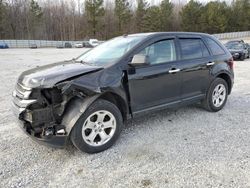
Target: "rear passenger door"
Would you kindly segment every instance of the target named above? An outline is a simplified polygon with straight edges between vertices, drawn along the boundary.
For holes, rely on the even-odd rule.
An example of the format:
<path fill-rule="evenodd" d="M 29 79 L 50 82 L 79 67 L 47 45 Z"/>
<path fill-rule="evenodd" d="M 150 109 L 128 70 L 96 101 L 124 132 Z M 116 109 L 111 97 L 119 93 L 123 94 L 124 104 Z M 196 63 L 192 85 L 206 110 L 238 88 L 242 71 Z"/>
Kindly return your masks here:
<path fill-rule="evenodd" d="M 178 41 L 181 58 L 180 62 L 181 70 L 181 78 L 182 82 L 181 95 L 181 99 L 184 101 L 193 99 L 202 98 L 205 94 L 210 77 L 209 71 L 211 66 L 215 63 L 211 61 L 209 51 L 201 37 L 178 37 Z"/>

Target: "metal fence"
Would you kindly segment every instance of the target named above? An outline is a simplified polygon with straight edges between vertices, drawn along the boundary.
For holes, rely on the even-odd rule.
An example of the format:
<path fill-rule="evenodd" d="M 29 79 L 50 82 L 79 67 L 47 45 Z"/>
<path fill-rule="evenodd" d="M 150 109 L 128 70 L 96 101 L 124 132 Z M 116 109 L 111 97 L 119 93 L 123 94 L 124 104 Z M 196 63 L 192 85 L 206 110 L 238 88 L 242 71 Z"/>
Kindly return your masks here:
<path fill-rule="evenodd" d="M 55 47 L 60 46 L 58 45 L 63 45 L 67 42 L 71 43 L 73 47 L 74 43 L 83 42 L 85 41 L 60 41 L 44 40 L 0 40 L 0 42 L 4 42 L 7 43 L 10 48 L 26 48 L 30 47 L 35 44 L 38 48 Z"/>
<path fill-rule="evenodd" d="M 215 34 L 213 35 L 219 39 L 230 39 L 239 38 L 243 38 L 250 37 L 250 31 L 246 31 L 242 32 L 235 32 L 225 33 Z"/>
<path fill-rule="evenodd" d="M 64 45 L 67 42 L 71 43 L 73 47 L 74 45 L 74 44 L 79 42 L 83 42 L 85 41 L 60 41 L 42 40 L 0 40 L 0 42 L 4 42 L 7 43 L 10 48 L 26 48 L 31 47 L 35 43 L 38 48 L 55 47 L 56 47 L 60 45 Z M 225 33 L 215 34 L 213 35 L 219 39 L 226 39 L 243 38 L 250 37 L 250 31 L 245 31 L 243 32 L 237 32 Z"/>

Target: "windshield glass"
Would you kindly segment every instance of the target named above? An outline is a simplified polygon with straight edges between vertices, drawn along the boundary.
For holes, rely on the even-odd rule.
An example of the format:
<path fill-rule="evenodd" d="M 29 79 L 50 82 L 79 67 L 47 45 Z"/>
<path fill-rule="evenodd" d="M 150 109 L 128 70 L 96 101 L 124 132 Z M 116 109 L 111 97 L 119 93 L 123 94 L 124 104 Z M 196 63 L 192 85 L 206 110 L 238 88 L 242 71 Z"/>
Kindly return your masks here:
<path fill-rule="evenodd" d="M 118 37 L 110 40 L 104 43 L 103 43 L 89 51 L 88 51 L 76 59 L 76 61 L 82 61 L 82 62 L 91 64 L 99 66 L 105 66 L 109 64 L 111 64 L 115 62 L 120 58 L 127 52 L 142 40 L 146 36 L 125 36 L 123 37 Z"/>
<path fill-rule="evenodd" d="M 226 46 L 230 49 L 234 49 L 239 50 L 243 49 L 243 44 L 239 43 L 233 43 Z"/>

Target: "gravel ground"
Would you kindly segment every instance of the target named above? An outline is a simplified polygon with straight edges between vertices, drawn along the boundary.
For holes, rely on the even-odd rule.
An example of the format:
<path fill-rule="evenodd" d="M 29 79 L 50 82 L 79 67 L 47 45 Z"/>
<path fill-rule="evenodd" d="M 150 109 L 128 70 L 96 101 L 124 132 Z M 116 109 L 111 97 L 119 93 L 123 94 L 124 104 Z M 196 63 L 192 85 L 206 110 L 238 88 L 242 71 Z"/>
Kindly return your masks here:
<path fill-rule="evenodd" d="M 9 49 L 0 51 L 0 170 L 0 187 L 122 187 L 130 188 L 139 187 L 240 187 L 250 187 L 250 76 L 250 60 L 235 62 L 235 70 L 236 76 L 234 88 L 224 109 L 217 113 L 210 113 L 196 106 L 189 106 L 176 110 L 164 110 L 129 122 L 117 143 L 110 149 L 101 153 L 92 155 L 82 153 L 70 146 L 64 150 L 48 148 L 34 142 L 23 133 L 15 122 L 15 118 L 10 109 L 11 94 L 18 76 L 21 72 L 36 66 L 75 57 L 82 53 L 83 49 Z"/>

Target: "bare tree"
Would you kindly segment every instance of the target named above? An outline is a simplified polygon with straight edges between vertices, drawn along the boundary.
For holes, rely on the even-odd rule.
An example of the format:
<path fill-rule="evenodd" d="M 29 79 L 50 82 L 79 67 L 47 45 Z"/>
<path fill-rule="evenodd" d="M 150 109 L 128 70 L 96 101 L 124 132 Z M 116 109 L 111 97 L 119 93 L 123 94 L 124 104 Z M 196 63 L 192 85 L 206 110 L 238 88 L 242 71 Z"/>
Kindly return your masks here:
<path fill-rule="evenodd" d="M 96 37 L 99 39 L 108 39 L 126 33 L 179 30 L 209 32 L 212 33 L 216 32 L 248 30 L 249 26 L 249 15 L 250 0 L 239 0 L 235 1 L 231 4 L 226 4 L 219 1 L 205 4 L 198 3 L 194 0 L 190 0 L 188 4 L 182 4 L 183 0 L 175 0 L 173 5 L 170 0 L 83 0 L 0 0 L 0 39 L 35 39 L 58 40 L 81 40 Z"/>

